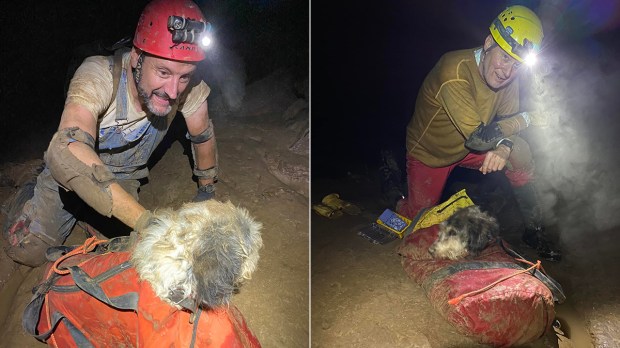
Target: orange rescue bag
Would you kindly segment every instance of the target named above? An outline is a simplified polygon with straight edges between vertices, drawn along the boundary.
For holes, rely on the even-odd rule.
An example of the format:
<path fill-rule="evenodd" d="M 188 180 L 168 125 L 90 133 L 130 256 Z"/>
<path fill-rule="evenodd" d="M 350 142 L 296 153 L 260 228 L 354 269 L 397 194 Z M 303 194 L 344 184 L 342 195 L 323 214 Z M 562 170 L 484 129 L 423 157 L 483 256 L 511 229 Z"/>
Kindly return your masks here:
<path fill-rule="evenodd" d="M 52 264 L 48 265 L 43 282 L 34 289 L 34 297 L 25 310 L 22 323 L 26 332 L 54 347 L 260 347 L 260 343 L 247 326 L 243 317 L 234 305 L 220 308 L 184 308 L 180 310 L 157 297 L 148 282 L 141 281 L 130 263 L 130 252 L 125 250 L 129 241 L 124 236 L 97 246 L 97 252 L 73 255 L 64 260 L 58 270 L 68 270 L 67 274 L 62 275 L 55 271 Z M 67 247 L 57 247 L 56 254 L 69 251 Z"/>

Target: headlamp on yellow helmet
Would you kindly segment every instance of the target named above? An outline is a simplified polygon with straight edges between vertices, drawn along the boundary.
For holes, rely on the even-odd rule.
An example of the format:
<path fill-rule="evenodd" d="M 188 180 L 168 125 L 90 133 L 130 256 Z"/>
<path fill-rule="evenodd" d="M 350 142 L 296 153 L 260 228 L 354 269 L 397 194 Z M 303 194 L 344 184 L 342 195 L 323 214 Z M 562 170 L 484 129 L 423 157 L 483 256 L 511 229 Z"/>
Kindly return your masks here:
<path fill-rule="evenodd" d="M 527 7 L 517 5 L 506 8 L 491 24 L 490 31 L 492 36 L 499 46 L 507 53 L 518 61 L 532 66 L 536 60 L 536 56 L 540 49 L 543 37 L 543 33 L 542 24 L 536 14 Z"/>

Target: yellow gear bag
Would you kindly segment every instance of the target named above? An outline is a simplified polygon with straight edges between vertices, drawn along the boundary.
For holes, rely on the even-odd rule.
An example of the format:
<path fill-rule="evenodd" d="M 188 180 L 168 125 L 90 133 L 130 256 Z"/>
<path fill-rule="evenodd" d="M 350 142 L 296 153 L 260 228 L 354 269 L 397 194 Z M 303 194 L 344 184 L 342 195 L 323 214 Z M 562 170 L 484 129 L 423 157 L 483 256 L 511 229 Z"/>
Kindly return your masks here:
<path fill-rule="evenodd" d="M 424 228 L 441 223 L 449 218 L 456 210 L 470 206 L 474 204 L 467 194 L 465 188 L 453 195 L 446 201 L 440 204 L 430 208 L 426 208 L 420 211 L 412 221 L 414 225 L 412 232 Z"/>

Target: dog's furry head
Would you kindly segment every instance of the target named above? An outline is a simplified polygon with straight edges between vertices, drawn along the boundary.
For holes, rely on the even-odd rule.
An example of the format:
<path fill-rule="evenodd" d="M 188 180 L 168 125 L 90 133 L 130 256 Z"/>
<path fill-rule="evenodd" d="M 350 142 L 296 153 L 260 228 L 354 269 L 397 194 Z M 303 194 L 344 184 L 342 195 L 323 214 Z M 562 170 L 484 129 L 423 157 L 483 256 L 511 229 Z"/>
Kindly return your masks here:
<path fill-rule="evenodd" d="M 467 256 L 477 256 L 487 245 L 492 240 L 498 235 L 499 226 L 495 218 L 485 212 L 481 211 L 479 207 L 474 205 L 457 210 L 450 218 L 440 224 L 438 238 L 430 247 L 428 252 L 436 258 L 446 258 L 454 260 Z"/>
<path fill-rule="evenodd" d="M 245 209 L 236 207 L 230 202 L 224 203 L 212 200 L 198 203 L 186 203 L 179 210 L 164 209 L 155 211 L 154 216 L 149 225 L 140 233 L 132 254 L 132 261 L 141 279 L 149 282 L 157 295 L 167 302 L 178 307 L 179 302 L 189 299 L 194 303 L 214 307 L 228 304 L 235 287 L 240 285 L 244 279 L 249 279 L 256 267 L 259 257 L 258 250 L 262 247 L 261 224 L 253 220 Z"/>

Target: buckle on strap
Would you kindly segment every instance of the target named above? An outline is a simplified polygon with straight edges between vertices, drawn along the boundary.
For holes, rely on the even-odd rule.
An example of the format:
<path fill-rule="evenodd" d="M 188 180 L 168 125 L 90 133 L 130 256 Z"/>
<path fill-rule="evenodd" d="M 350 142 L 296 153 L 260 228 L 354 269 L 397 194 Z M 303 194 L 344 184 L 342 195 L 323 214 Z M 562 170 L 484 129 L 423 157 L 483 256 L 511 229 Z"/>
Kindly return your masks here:
<path fill-rule="evenodd" d="M 212 121 L 210 118 L 209 121 L 207 128 L 201 133 L 195 136 L 190 135 L 188 131 L 188 133 L 186 133 L 186 138 L 190 140 L 193 144 L 200 144 L 205 142 L 209 140 L 214 136 L 213 125 Z"/>
<path fill-rule="evenodd" d="M 218 170 L 217 166 L 215 166 L 210 168 L 202 170 L 202 169 L 195 168 L 193 169 L 193 173 L 196 177 L 204 179 L 214 179 L 214 183 L 216 181 L 217 177 Z"/>

